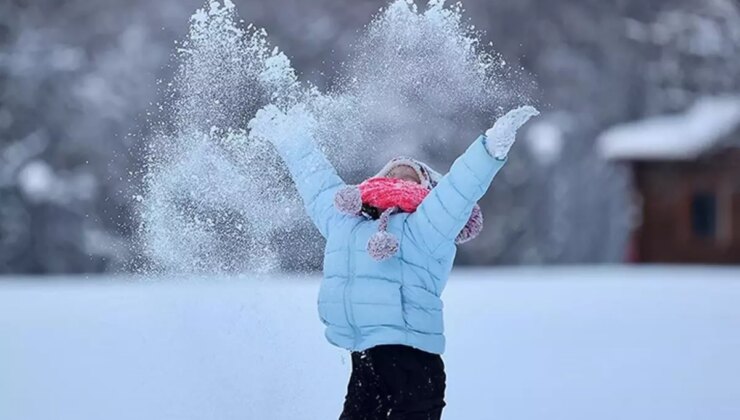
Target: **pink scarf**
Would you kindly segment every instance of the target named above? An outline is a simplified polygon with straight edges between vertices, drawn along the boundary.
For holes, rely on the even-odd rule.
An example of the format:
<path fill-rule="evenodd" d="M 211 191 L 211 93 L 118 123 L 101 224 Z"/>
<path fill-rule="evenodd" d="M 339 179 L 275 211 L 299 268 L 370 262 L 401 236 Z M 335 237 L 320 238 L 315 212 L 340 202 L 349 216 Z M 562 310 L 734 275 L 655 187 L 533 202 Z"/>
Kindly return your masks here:
<path fill-rule="evenodd" d="M 414 212 L 428 194 L 429 190 L 414 182 L 393 178 L 371 178 L 359 184 L 362 203 L 377 208 L 381 213 L 386 210 L 395 207 L 404 212 L 410 213 Z"/>
<path fill-rule="evenodd" d="M 375 177 L 367 180 L 356 186 L 348 186 L 339 190 L 335 197 L 335 207 L 346 214 L 376 218 L 378 219 L 378 232 L 371 236 L 367 246 L 369 254 L 376 260 L 380 261 L 390 258 L 398 252 L 399 244 L 398 239 L 387 231 L 390 216 L 399 211 L 413 214 L 431 190 L 416 183 L 395 178 Z M 480 208 L 477 204 L 473 207 L 469 220 L 454 241 L 459 244 L 466 242 L 476 237 L 482 229 L 483 218 Z M 370 214 L 366 211 L 368 206 L 372 208 Z"/>

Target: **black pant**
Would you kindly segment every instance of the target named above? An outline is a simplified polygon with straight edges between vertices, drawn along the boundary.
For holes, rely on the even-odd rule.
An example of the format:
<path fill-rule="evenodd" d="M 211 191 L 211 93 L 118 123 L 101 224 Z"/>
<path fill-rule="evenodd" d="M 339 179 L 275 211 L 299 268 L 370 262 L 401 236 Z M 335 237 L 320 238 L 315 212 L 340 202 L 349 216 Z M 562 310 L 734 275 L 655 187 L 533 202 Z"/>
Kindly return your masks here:
<path fill-rule="evenodd" d="M 441 419 L 442 410 L 445 405 L 444 398 L 446 377 L 443 362 L 440 356 L 402 345 L 382 345 L 360 352 L 352 352 L 352 371 L 342 414 L 339 420 L 437 420 Z"/>

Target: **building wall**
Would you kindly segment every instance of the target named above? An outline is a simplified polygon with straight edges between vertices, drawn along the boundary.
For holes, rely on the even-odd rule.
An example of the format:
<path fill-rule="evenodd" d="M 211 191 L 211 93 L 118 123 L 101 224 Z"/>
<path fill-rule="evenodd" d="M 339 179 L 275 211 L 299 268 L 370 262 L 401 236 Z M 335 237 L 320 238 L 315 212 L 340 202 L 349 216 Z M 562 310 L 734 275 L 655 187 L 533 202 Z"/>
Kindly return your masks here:
<path fill-rule="evenodd" d="M 641 162 L 634 165 L 637 190 L 642 210 L 636 234 L 637 258 L 638 262 L 661 263 L 740 263 L 740 149 L 730 149 L 690 162 Z"/>

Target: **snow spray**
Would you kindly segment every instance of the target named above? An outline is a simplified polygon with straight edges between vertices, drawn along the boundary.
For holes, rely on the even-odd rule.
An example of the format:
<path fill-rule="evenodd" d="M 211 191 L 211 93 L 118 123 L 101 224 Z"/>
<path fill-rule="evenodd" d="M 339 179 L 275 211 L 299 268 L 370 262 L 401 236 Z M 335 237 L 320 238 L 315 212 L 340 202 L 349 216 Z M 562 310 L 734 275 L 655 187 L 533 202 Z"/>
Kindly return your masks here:
<path fill-rule="evenodd" d="M 474 135 L 509 106 L 527 100 L 515 80 L 518 72 L 511 69 L 504 60 L 481 45 L 479 32 L 464 22 L 461 5 L 446 6 L 442 0 L 431 0 L 423 10 L 406 0 L 396 0 L 383 10 L 362 31 L 333 86 L 325 93 L 299 80 L 287 57 L 268 43 L 266 30 L 244 25 L 230 0 L 212 1 L 193 15 L 189 34 L 176 53 L 177 73 L 166 93 L 166 114 L 150 144 L 140 206 L 140 238 L 145 255 L 158 270 L 190 273 L 265 272 L 279 268 L 281 250 L 276 242 L 292 244 L 292 252 L 318 246 L 310 228 L 286 169 L 270 145 L 248 134 L 247 125 L 258 109 L 270 102 L 284 109 L 300 103 L 317 119 L 315 138 L 343 175 L 364 172 L 368 176 L 387 159 L 402 154 L 428 158 L 430 149 L 471 142 Z"/>
<path fill-rule="evenodd" d="M 177 72 L 167 92 L 166 105 L 169 120 L 160 127 L 149 148 L 143 198 L 140 208 L 141 219 L 140 234 L 144 253 L 160 270 L 180 272 L 209 272 L 266 271 L 276 267 L 275 251 L 271 245 L 271 235 L 287 223 L 299 217 L 300 207 L 287 175 L 270 145 L 247 137 L 244 127 L 260 107 L 272 102 L 297 101 L 302 91 L 287 58 L 268 44 L 264 30 L 240 24 L 233 3 L 227 0 L 222 4 L 213 1 L 192 16 L 189 34 L 176 53 Z"/>
<path fill-rule="evenodd" d="M 332 161 L 343 172 L 355 172 L 359 162 L 369 162 L 377 169 L 390 159 L 399 155 L 407 155 L 435 163 L 440 150 L 454 145 L 461 151 L 479 134 L 491 125 L 495 118 L 513 106 L 527 102 L 521 72 L 507 65 L 503 58 L 481 42 L 482 34 L 466 22 L 461 4 L 446 6 L 444 0 L 431 0 L 422 11 L 411 1 L 398 0 L 392 3 L 378 14 L 360 35 L 343 67 L 338 81 L 323 98 L 317 113 L 320 119 L 319 140 L 323 142 Z"/>

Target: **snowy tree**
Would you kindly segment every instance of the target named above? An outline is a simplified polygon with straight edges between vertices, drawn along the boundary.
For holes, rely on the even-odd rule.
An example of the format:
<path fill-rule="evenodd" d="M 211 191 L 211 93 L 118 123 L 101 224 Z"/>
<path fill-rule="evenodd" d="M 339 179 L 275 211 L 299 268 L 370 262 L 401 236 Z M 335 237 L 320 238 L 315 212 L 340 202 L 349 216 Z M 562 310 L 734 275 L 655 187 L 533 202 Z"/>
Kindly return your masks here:
<path fill-rule="evenodd" d="M 0 4 L 0 180 L 1 209 L 0 226 L 0 271 L 27 272 L 72 272 L 101 270 L 126 258 L 131 196 L 128 192 L 129 166 L 138 159 L 130 154 L 128 132 L 156 98 L 155 82 L 159 71 L 167 63 L 170 47 L 163 42 L 149 42 L 159 33 L 165 20 L 182 21 L 190 12 L 172 13 L 172 5 L 150 6 L 148 2 L 92 4 L 83 1 L 33 2 L 10 1 Z"/>

